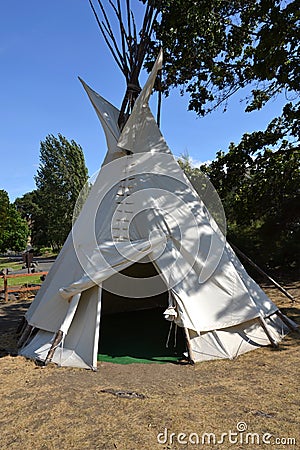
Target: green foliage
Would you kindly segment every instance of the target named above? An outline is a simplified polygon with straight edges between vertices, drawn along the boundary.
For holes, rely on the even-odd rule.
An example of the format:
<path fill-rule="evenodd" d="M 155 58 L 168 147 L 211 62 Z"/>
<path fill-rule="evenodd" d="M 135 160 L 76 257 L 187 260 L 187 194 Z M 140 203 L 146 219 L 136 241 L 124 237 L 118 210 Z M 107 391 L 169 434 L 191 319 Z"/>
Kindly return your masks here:
<path fill-rule="evenodd" d="M 163 88 L 166 94 L 170 88 L 178 86 L 190 95 L 189 109 L 195 110 L 198 114 L 203 115 L 225 102 L 234 92 L 252 83 L 252 92 L 248 104 L 247 110 L 259 109 L 271 98 L 283 91 L 293 93 L 299 90 L 300 79 L 299 66 L 299 0 L 290 1 L 276 0 L 235 0 L 231 1 L 219 0 L 167 0 L 156 4 L 161 13 L 161 20 L 155 23 L 155 37 L 149 59 L 153 58 L 162 44 L 164 51 L 164 79 Z"/>
<path fill-rule="evenodd" d="M 48 135 L 43 143 L 41 141 L 40 156 L 40 165 L 35 178 L 37 188 L 36 203 L 39 209 L 37 214 L 38 218 L 38 226 L 35 237 L 36 244 L 50 245 L 54 249 L 58 249 L 64 242 L 72 226 L 72 216 L 74 207 L 79 194 L 88 177 L 88 173 L 85 164 L 82 148 L 74 141 L 69 142 L 66 138 L 59 134 L 57 138 L 52 135 Z"/>
<path fill-rule="evenodd" d="M 9 198 L 7 192 L 3 190 L 0 190 L 0 252 L 6 252 L 7 250 L 18 251 L 22 251 L 26 246 L 27 241 L 29 233 L 28 226 L 26 220 L 22 219 L 21 215 L 17 210 L 14 205 L 10 204 Z"/>
<path fill-rule="evenodd" d="M 15 205 L 18 210 L 24 219 L 26 219 L 30 229 L 31 240 L 31 244 L 36 248 L 45 245 L 51 245 L 49 242 L 49 236 L 47 235 L 48 223 L 47 211 L 45 211 L 42 201 L 41 191 L 37 189 L 33 191 L 25 194 L 20 198 L 15 199 Z"/>
<path fill-rule="evenodd" d="M 229 98 L 238 91 L 246 87 L 251 93 L 247 99 L 246 112 L 261 109 L 266 103 L 283 92 L 288 100 L 282 112 L 281 116 L 273 119 L 266 130 L 244 136 L 239 148 L 240 152 L 247 151 L 250 155 L 268 146 L 274 146 L 278 151 L 299 145 L 300 131 L 299 127 L 300 111 L 299 93 L 300 79 L 299 63 L 300 47 L 300 33 L 299 0 L 235 0 L 231 1 L 219 0 L 167 0 L 163 2 L 155 2 L 161 13 L 160 18 L 155 25 L 155 39 L 152 43 L 146 66 L 149 68 L 160 47 L 164 48 L 164 71 L 163 80 L 160 84 L 160 89 L 167 95 L 172 87 L 179 87 L 181 92 L 189 94 L 189 109 L 194 111 L 199 115 L 205 115 L 221 105 L 226 109 Z"/>
<path fill-rule="evenodd" d="M 41 285 L 41 282 L 40 275 L 30 274 L 30 275 L 22 277 L 10 278 L 8 278 L 8 286 L 10 287 L 21 286 L 29 284 L 37 285 Z M 1 278 L 0 281 L 0 289 L 3 289 L 3 278 Z"/>
<path fill-rule="evenodd" d="M 39 250 L 40 254 L 45 255 L 52 254 L 52 248 L 50 247 L 41 247 Z"/>
<path fill-rule="evenodd" d="M 21 270 L 22 268 L 23 262 L 16 262 L 11 260 L 11 258 L 4 257 L 0 257 L 0 270 L 1 270 L 8 267 L 14 270 Z"/>
<path fill-rule="evenodd" d="M 242 140 L 240 144 L 236 146 L 232 143 L 227 154 L 220 152 L 215 160 L 209 165 L 201 168 L 210 178 L 222 199 L 228 223 L 228 234 L 230 239 L 258 261 L 272 266 L 281 265 L 294 267 L 299 262 L 300 254 L 300 148 L 294 148 L 274 150 L 267 147 L 255 155 L 251 155 L 250 150 L 243 144 L 254 137 L 248 134 Z"/>
<path fill-rule="evenodd" d="M 36 217 L 38 209 L 37 201 L 38 197 L 38 193 L 36 189 L 34 191 L 24 194 L 21 198 L 17 198 L 14 203 L 15 206 L 20 213 L 24 219 L 26 219 L 29 224 L 31 223 L 34 217 Z"/>
<path fill-rule="evenodd" d="M 41 141 L 40 156 L 40 164 L 35 178 L 37 189 L 24 195 L 22 198 L 16 199 L 15 204 L 22 215 L 30 223 L 32 243 L 36 248 L 47 247 L 51 247 L 56 251 L 62 246 L 71 228 L 73 211 L 77 198 L 88 177 L 88 173 L 85 163 L 82 148 L 74 141 L 69 142 L 66 138 L 59 134 L 57 138 L 52 135 L 48 135 L 43 143 Z"/>
<path fill-rule="evenodd" d="M 7 222 L 8 220 L 9 200 L 9 198 L 7 192 L 3 190 L 0 190 L 0 237 L 1 241 L 3 240 Z M 1 248 L 1 244 L 0 242 L 0 246 Z"/>

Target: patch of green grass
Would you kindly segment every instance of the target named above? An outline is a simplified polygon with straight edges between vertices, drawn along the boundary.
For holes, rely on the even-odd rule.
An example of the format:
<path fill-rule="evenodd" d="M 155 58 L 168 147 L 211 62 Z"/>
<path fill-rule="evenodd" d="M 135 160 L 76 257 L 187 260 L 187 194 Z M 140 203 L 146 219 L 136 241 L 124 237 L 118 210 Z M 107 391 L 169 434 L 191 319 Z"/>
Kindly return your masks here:
<path fill-rule="evenodd" d="M 21 277 L 13 278 L 8 278 L 8 285 L 10 286 L 14 286 L 28 284 L 41 284 L 40 275 L 38 276 L 34 274 L 32 274 L 32 276 Z M 3 278 L 2 280 L 2 286 L 3 284 Z"/>
<path fill-rule="evenodd" d="M 16 270 L 17 270 L 21 269 L 24 263 L 21 261 L 12 261 L 8 258 L 1 257 L 0 260 L 0 270 L 4 269 L 5 268 L 10 268 Z"/>
<path fill-rule="evenodd" d="M 31 275 L 22 277 L 11 278 L 7 278 L 8 286 L 20 286 L 28 284 L 41 284 L 40 275 L 32 274 Z M 3 277 L 0 277 L 0 290 L 3 289 L 4 285 Z"/>
<path fill-rule="evenodd" d="M 43 247 L 42 249 L 41 247 L 37 253 L 39 256 L 46 257 L 54 257 L 58 255 L 57 251 L 55 251 L 50 247 Z"/>

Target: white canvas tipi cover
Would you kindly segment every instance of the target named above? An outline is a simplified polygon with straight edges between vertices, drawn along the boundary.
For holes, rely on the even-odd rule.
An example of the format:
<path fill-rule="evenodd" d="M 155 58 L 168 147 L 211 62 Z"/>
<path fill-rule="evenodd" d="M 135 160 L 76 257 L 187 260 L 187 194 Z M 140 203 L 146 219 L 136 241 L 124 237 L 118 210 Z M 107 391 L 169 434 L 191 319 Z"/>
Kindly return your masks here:
<path fill-rule="evenodd" d="M 51 359 L 62 366 L 96 368 L 102 293 L 103 288 L 127 297 L 133 296 L 141 299 L 166 290 L 169 294 L 169 317 L 186 330 L 191 352 L 194 362 L 218 358 L 231 358 L 262 345 L 279 342 L 286 331 L 288 318 L 280 319 L 277 308 L 246 272 L 203 203 L 185 176 L 168 147 L 151 112 L 148 104 L 157 72 L 161 68 L 162 58 L 160 54 L 145 86 L 135 104 L 133 111 L 121 133 L 117 124 L 119 111 L 82 82 L 102 124 L 106 137 L 108 149 L 104 162 L 80 214 L 57 259 L 26 315 L 28 335 L 21 337 L 21 355 L 44 361 L 52 348 Z M 154 283 L 143 279 L 132 288 L 132 280 L 119 274 L 123 269 L 145 259 L 152 262 L 158 273 Z M 55 341 L 58 331 L 62 339 Z"/>

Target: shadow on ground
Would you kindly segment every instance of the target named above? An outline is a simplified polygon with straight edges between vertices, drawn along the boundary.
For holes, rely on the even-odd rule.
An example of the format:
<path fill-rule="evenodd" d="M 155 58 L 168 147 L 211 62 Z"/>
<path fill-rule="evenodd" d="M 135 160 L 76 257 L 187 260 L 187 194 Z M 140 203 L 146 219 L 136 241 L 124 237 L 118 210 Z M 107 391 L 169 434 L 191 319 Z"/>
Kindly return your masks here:
<path fill-rule="evenodd" d="M 17 355 L 17 341 L 16 332 L 19 325 L 22 319 L 30 304 L 29 300 L 20 300 L 22 301 L 11 303 L 2 303 L 0 311 L 0 358 L 8 355 L 15 356 Z"/>

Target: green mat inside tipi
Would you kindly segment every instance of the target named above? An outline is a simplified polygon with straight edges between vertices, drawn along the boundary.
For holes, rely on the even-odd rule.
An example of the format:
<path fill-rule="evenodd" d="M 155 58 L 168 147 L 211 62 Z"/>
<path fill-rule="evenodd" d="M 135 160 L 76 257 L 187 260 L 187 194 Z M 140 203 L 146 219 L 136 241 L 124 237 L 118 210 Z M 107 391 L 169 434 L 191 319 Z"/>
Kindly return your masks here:
<path fill-rule="evenodd" d="M 98 352 L 98 360 L 122 364 L 139 363 L 158 363 L 175 362 L 180 358 L 185 350 L 183 337 L 181 328 L 177 327 L 176 340 L 175 339 L 175 325 L 173 324 L 169 340 L 168 349 L 166 345 L 170 329 L 170 322 L 165 320 L 163 316 L 163 308 L 154 309 L 106 315 L 101 318 L 99 347 Z"/>

